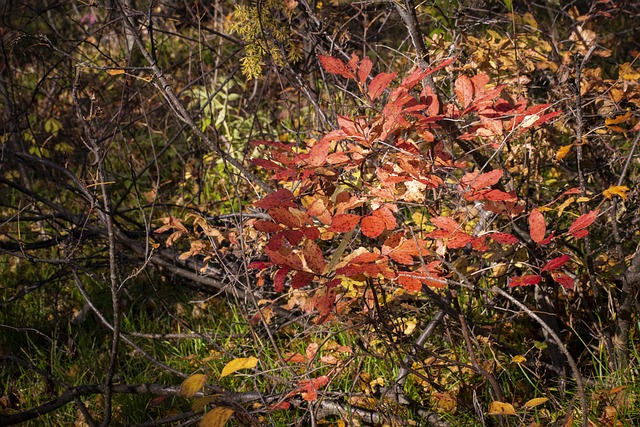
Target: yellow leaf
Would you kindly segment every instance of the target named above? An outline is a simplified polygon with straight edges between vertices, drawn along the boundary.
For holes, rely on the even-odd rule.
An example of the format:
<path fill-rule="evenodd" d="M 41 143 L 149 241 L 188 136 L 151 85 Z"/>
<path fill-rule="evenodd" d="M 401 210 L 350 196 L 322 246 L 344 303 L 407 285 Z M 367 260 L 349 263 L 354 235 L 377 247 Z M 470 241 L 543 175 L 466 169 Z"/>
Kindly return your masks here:
<path fill-rule="evenodd" d="M 565 209 L 571 204 L 577 200 L 573 197 L 568 198 L 570 199 L 565 200 L 558 208 L 557 216 L 560 217 Z"/>
<path fill-rule="evenodd" d="M 520 363 L 525 363 L 527 360 L 524 356 L 520 355 L 516 355 L 515 357 L 514 355 L 511 362 L 513 363 L 522 364 Z"/>
<path fill-rule="evenodd" d="M 219 395 L 210 395 L 212 396 L 207 396 L 200 398 L 195 399 L 192 405 L 192 411 L 195 412 L 199 412 L 203 410 L 206 406 L 215 400 L 218 396 Z"/>
<path fill-rule="evenodd" d="M 619 76 L 624 79 L 627 80 L 635 80 L 640 79 L 640 73 L 639 73 L 632 67 L 631 63 L 625 63 L 619 66 Z"/>
<path fill-rule="evenodd" d="M 580 197 L 575 200 L 580 203 L 591 201 L 590 200 L 590 198 L 586 197 Z"/>
<path fill-rule="evenodd" d="M 516 415 L 516 412 L 514 408 L 511 404 L 497 401 L 490 402 L 489 411 L 489 415 Z"/>
<path fill-rule="evenodd" d="M 234 410 L 226 407 L 218 406 L 207 413 L 201 420 L 199 424 L 200 427 L 224 427 L 226 423 L 234 413 Z"/>
<path fill-rule="evenodd" d="M 108 69 L 106 70 L 107 74 L 108 74 L 112 76 L 120 75 L 125 73 L 125 70 L 123 69 Z"/>
<path fill-rule="evenodd" d="M 202 389 L 207 379 L 207 376 L 203 374 L 194 374 L 188 378 L 182 383 L 181 387 L 180 394 L 186 397 L 193 397 L 196 393 Z"/>
<path fill-rule="evenodd" d="M 536 406 L 540 405 L 548 401 L 549 399 L 545 397 L 540 397 L 542 398 L 535 398 L 528 401 L 523 405 L 528 408 L 532 408 Z"/>
<path fill-rule="evenodd" d="M 417 327 L 417 323 L 416 318 L 412 317 L 405 320 L 404 325 L 404 331 L 403 331 L 405 335 L 411 335 Z"/>
<path fill-rule="evenodd" d="M 563 159 L 569 152 L 573 144 L 570 144 L 568 145 L 563 146 L 557 151 L 556 156 L 556 160 L 559 161 Z"/>
<path fill-rule="evenodd" d="M 631 112 L 627 112 L 626 114 L 617 116 L 612 118 L 609 118 L 605 119 L 605 125 L 607 126 L 611 126 L 611 125 L 623 123 L 628 120 L 631 116 Z"/>
<path fill-rule="evenodd" d="M 250 357 L 248 358 L 238 358 L 233 360 L 225 365 L 220 376 L 221 378 L 229 375 L 241 369 L 251 369 L 255 367 L 258 363 L 258 359 L 254 357 Z"/>
<path fill-rule="evenodd" d="M 628 196 L 627 196 L 626 192 L 629 191 L 629 188 L 625 186 L 612 186 L 603 191 L 603 196 L 608 199 L 612 199 L 614 195 L 616 195 L 620 197 L 624 200 L 626 200 Z"/>

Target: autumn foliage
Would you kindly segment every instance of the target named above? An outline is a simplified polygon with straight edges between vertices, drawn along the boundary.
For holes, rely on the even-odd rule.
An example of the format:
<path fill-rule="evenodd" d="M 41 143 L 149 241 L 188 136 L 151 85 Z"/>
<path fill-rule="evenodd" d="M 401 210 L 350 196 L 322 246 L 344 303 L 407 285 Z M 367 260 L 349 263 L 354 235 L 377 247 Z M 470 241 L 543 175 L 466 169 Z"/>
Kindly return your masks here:
<path fill-rule="evenodd" d="M 393 85 L 398 73 L 379 73 L 371 78 L 372 62 L 353 55 L 347 63 L 333 57 L 319 56 L 325 72 L 350 80 L 361 93 L 366 115 L 336 117 L 338 128 L 301 147 L 276 141 L 255 141 L 265 157 L 254 159 L 255 165 L 266 170 L 279 189 L 254 203 L 255 207 L 263 209 L 271 219 L 252 221 L 251 226 L 269 236 L 263 250 L 269 261 L 251 263 L 254 268 L 271 271 L 275 290 L 281 293 L 288 285 L 295 289 L 310 286 L 316 290 L 315 306 L 324 320 L 344 291 L 343 282 L 349 280 L 392 284 L 409 292 L 420 292 L 423 286 L 442 289 L 456 273 L 447 261 L 454 250 L 470 250 L 479 255 L 496 246 L 526 246 L 533 251 L 550 246 L 556 240 L 571 237 L 577 239 L 587 236 L 587 228 L 597 217 L 597 210 L 578 217 L 565 232 L 548 233 L 545 218 L 539 207 L 528 209 L 513 189 L 509 189 L 508 172 L 485 165 L 484 170 L 476 170 L 467 160 L 457 159 L 437 135 L 446 123 L 465 122 L 467 130 L 458 137 L 498 148 L 530 129 L 544 124 L 559 114 L 547 105 L 528 106 L 525 99 L 505 96 L 505 87 L 492 85 L 488 76 L 482 73 L 469 77 L 462 73 L 454 81 L 455 101 L 441 103 L 426 78 L 454 63 L 453 57 L 430 69 L 415 69 Z M 527 286 L 539 284 L 545 271 L 556 282 L 569 289 L 574 289 L 574 279 L 561 269 L 571 258 L 566 254 L 551 260 L 542 266 L 531 265 L 525 275 L 509 275 L 509 286 Z M 478 206 L 495 217 L 490 226 L 477 224 L 463 212 L 470 206 Z M 510 225 L 520 223 L 527 219 L 529 234 L 514 235 Z M 444 215 L 442 205 L 453 202 L 457 207 Z"/>

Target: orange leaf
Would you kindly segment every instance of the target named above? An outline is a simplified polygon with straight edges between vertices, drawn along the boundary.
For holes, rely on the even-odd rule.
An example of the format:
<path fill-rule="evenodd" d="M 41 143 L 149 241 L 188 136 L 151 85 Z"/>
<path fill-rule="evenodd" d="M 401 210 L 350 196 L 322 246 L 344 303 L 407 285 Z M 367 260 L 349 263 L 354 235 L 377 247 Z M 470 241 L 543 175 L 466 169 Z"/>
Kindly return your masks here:
<path fill-rule="evenodd" d="M 327 231 L 334 232 L 348 232 L 354 229 L 357 225 L 361 218 L 359 215 L 351 214 L 338 214 L 333 217 L 331 225 Z"/>
<path fill-rule="evenodd" d="M 372 62 L 369 58 L 365 56 L 361 62 L 358 71 L 358 79 L 361 85 L 365 84 L 366 80 L 369 75 L 372 68 Z"/>
<path fill-rule="evenodd" d="M 362 230 L 362 232 L 365 236 L 373 238 L 378 237 L 385 229 L 385 223 L 383 219 L 379 217 L 374 215 L 370 215 L 363 218 L 360 225 Z"/>
<path fill-rule="evenodd" d="M 568 154 L 570 150 L 573 146 L 573 144 L 568 144 L 570 145 L 565 145 L 559 148 L 557 152 L 556 153 L 556 160 L 559 161 L 563 159 Z"/>
<path fill-rule="evenodd" d="M 396 77 L 397 73 L 396 72 L 392 73 L 381 73 L 374 77 L 369 85 L 368 89 L 368 93 L 369 97 L 372 101 L 382 94 L 392 80 Z"/>
<path fill-rule="evenodd" d="M 352 79 L 356 78 L 352 71 L 348 69 L 346 65 L 340 60 L 336 58 L 329 56 L 319 55 L 319 59 L 322 66 L 328 73 L 339 75 L 345 78 Z"/>
<path fill-rule="evenodd" d="M 479 190 L 494 185 L 499 182 L 499 181 L 503 175 L 503 170 L 499 169 L 496 169 L 486 173 L 478 174 L 478 172 L 468 173 L 462 178 L 461 183 L 466 186 L 470 186 L 474 190 Z"/>
<path fill-rule="evenodd" d="M 464 108 L 468 107 L 471 103 L 473 99 L 474 92 L 473 83 L 468 77 L 464 75 L 460 75 L 456 80 L 454 90 L 459 102 L 462 106 Z"/>
<path fill-rule="evenodd" d="M 539 243 L 544 240 L 546 232 L 546 225 L 544 217 L 540 211 L 535 207 L 530 214 L 529 219 L 529 223 L 530 233 L 531 237 L 534 242 Z"/>

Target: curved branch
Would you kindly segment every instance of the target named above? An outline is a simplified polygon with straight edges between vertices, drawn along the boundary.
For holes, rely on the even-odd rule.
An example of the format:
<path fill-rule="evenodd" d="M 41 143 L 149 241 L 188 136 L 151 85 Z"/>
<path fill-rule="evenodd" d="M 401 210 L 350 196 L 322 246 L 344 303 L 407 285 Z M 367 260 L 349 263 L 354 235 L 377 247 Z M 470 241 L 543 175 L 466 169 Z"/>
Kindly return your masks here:
<path fill-rule="evenodd" d="M 588 416 L 589 411 L 587 398 L 584 387 L 584 383 L 576 362 L 557 334 L 536 314 L 524 304 L 506 292 L 494 285 L 489 291 L 496 293 L 506 298 L 525 312 L 528 316 L 537 321 L 540 325 L 556 343 L 562 352 L 564 354 L 571 369 L 573 378 L 576 383 L 577 389 L 581 404 L 582 418 L 583 416 L 582 423 L 583 427 L 588 427 L 589 423 Z"/>

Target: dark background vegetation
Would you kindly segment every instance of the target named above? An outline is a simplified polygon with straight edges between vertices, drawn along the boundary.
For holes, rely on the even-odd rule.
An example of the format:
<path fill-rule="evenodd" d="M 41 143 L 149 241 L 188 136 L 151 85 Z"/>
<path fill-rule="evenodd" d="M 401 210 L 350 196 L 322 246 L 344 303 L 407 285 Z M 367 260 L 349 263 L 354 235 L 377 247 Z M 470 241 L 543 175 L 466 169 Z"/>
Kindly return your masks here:
<path fill-rule="evenodd" d="M 633 426 L 640 422 L 638 287 L 640 281 L 638 124 L 640 101 L 640 6 L 635 1 L 348 1 L 266 0 L 255 2 L 145 0 L 8 2 L 1 2 L 0 27 L 0 272 L 0 425 L 194 425 L 201 421 L 204 406 L 234 409 L 229 425 L 559 425 Z M 271 140 L 304 145 L 336 127 L 336 115 L 363 115 L 356 88 L 319 67 L 318 54 L 348 60 L 352 53 L 371 58 L 377 71 L 404 73 L 455 56 L 456 62 L 433 76 L 442 100 L 453 100 L 455 76 L 483 72 L 532 104 L 545 103 L 562 112 L 553 122 L 515 138 L 498 154 L 478 140 L 462 146 L 449 128 L 437 134 L 453 157 L 475 169 L 482 158 L 509 172 L 527 209 L 546 205 L 549 225 L 563 231 L 571 224 L 561 210 L 576 216 L 598 208 L 600 215 L 586 239 L 563 242 L 553 253 L 531 253 L 524 245 L 506 256 L 506 268 L 466 249 L 448 253 L 450 290 L 427 290 L 319 323 L 313 310 L 304 309 L 309 289 L 273 291 L 271 272 L 247 268 L 251 261 L 263 259 L 264 237 L 245 222 L 265 215 L 250 205 L 276 188 L 266 172 L 249 161 L 264 154 L 250 141 Z M 522 273 L 528 263 L 540 265 L 561 253 L 571 253 L 575 292 L 550 283 L 528 288 L 508 288 L 508 276 Z M 332 378 L 316 400 L 300 396 L 300 383 L 321 374 Z M 207 374 L 205 389 L 189 399 L 181 395 L 180 384 L 193 373 Z M 257 356 L 257 367 L 220 379 L 220 372 L 228 361 Z M 531 313 L 543 319 L 579 367 L 579 377 L 572 373 L 558 345 Z M 559 210 L 558 197 L 569 188 L 579 188 L 581 198 Z M 516 413 L 496 416 L 494 402 L 509 403 Z M 285 360 L 298 352 L 306 357 L 296 365 Z M 457 204 L 444 193 L 443 208 Z M 525 215 L 513 224 L 528 227 Z M 213 396 L 193 408 L 194 399 Z M 496 287 L 504 293 L 481 291 Z"/>

